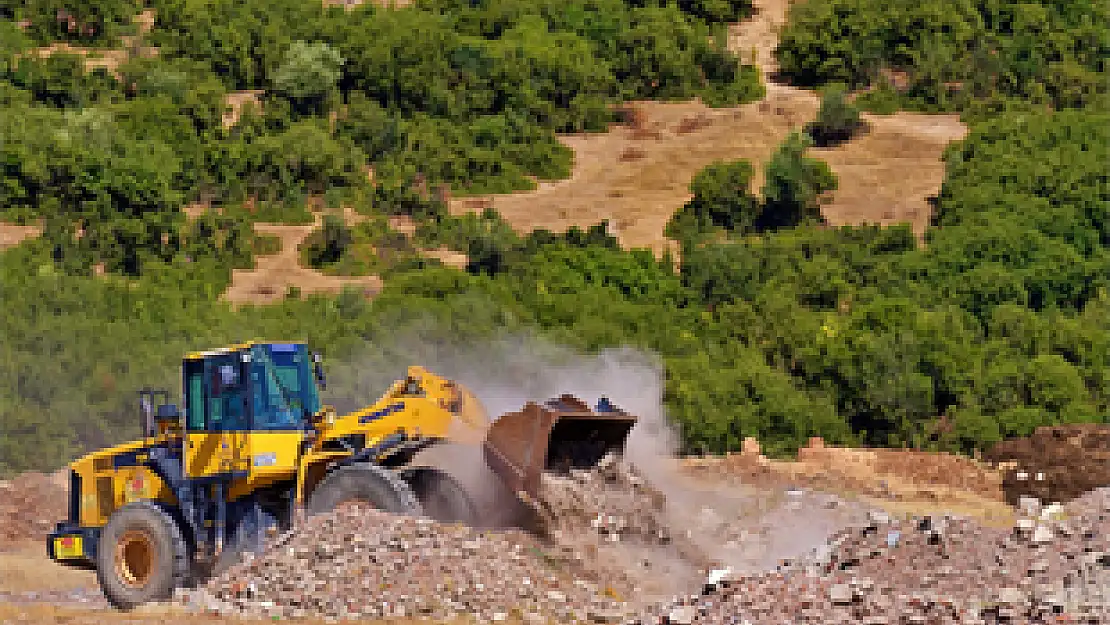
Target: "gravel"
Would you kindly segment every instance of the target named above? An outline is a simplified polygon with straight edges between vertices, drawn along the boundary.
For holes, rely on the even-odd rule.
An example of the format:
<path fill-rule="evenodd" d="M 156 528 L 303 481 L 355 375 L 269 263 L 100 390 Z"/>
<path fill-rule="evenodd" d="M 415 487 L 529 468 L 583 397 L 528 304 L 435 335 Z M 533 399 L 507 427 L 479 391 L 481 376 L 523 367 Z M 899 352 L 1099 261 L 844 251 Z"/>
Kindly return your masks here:
<path fill-rule="evenodd" d="M 488 623 L 512 618 L 529 622 L 567 622 L 618 623 L 630 613 L 625 598 L 638 595 L 650 575 L 628 565 L 627 548 L 651 560 L 682 557 L 681 541 L 674 541 L 663 519 L 664 499 L 629 467 L 607 458 L 596 470 L 544 476 L 541 503 L 547 522 L 543 539 L 522 531 L 482 531 L 459 524 L 446 525 L 426 519 L 391 515 L 363 507 L 346 507 L 315 518 L 309 524 L 273 544 L 263 555 L 236 565 L 198 590 L 180 592 L 180 601 L 194 609 L 225 615 L 284 617 L 320 616 L 338 618 L 425 617 L 440 619 L 464 615 Z"/>
<path fill-rule="evenodd" d="M 749 576 L 734 576 L 697 593 L 646 609 L 627 624 L 670 623 L 704 624 L 813 623 L 1102 623 L 1110 621 L 1110 489 L 1099 489 L 1058 508 L 1043 511 L 1036 517 L 1025 517 L 1010 530 L 983 527 L 968 519 L 952 517 L 893 520 L 877 515 L 870 524 L 840 532 L 829 539 L 829 547 L 771 573 Z"/>
<path fill-rule="evenodd" d="M 561 622 L 590 619 L 606 623 L 619 619 L 618 602 L 604 594 L 606 590 L 522 532 L 479 532 L 462 525 L 443 525 L 427 519 L 396 516 L 357 506 L 349 506 L 315 518 L 305 529 L 258 557 L 233 567 L 195 593 L 182 593 L 188 605 L 210 612 L 258 617 L 283 617 L 326 616 L 342 618 L 427 617 L 442 619 L 464 613 L 490 623 L 510 617 L 555 618 Z"/>
<path fill-rule="evenodd" d="M 961 516 L 896 518 L 875 509 L 858 524 L 832 533 L 822 546 L 759 573 L 732 570 L 715 563 L 683 538 L 690 525 L 675 526 L 661 495 L 625 466 L 607 462 L 596 471 L 545 478 L 543 504 L 551 522 L 545 537 L 518 531 L 487 531 L 349 507 L 321 517 L 259 557 L 238 566 L 185 599 L 195 609 L 246 616 L 351 618 L 397 616 L 443 618 L 470 616 L 481 622 L 528 622 L 717 625 L 776 623 L 868 624 L 1027 623 L 1110 623 L 1110 487 L 1092 491 L 1063 505 L 1044 505 L 1030 497 L 1021 501 L 1021 516 L 1011 528 L 987 527 Z M 787 503 L 805 502 L 797 515 L 818 514 L 806 491 L 790 491 Z M 649 581 L 674 581 L 681 590 L 662 597 Z"/>

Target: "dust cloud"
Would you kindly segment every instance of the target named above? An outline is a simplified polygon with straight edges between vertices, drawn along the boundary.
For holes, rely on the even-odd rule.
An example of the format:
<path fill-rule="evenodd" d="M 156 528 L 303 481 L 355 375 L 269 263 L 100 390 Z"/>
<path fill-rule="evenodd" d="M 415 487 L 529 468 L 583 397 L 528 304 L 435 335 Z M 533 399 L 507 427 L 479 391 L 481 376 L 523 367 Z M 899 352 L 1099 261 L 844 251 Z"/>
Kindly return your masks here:
<path fill-rule="evenodd" d="M 639 419 L 628 439 L 624 458 L 667 499 L 665 515 L 669 525 L 717 566 L 728 566 L 740 573 L 770 570 L 782 559 L 795 557 L 822 546 L 827 536 L 847 524 L 846 510 L 830 510 L 808 495 L 785 496 L 780 492 L 759 492 L 741 485 L 700 482 L 681 472 L 676 458 L 681 434 L 668 419 L 664 405 L 665 370 L 659 356 L 628 347 L 601 350 L 594 354 L 581 353 L 528 334 L 505 334 L 477 343 L 427 341 L 418 325 L 408 332 L 399 332 L 386 343 L 371 344 L 350 363 L 339 367 L 349 372 L 339 385 L 342 398 L 359 398 L 345 408 L 354 409 L 375 401 L 391 382 L 404 376 L 407 365 L 418 365 L 466 386 L 481 403 L 491 422 L 501 414 L 516 411 L 530 401 L 541 402 L 568 392 L 593 406 L 602 396 Z M 520 526 L 527 513 L 487 468 L 478 445 L 449 445 L 427 452 L 439 466 L 445 466 L 473 493 L 485 526 Z M 608 556 L 630 564 L 652 560 L 657 580 L 663 576 L 684 584 L 705 572 L 678 558 L 619 545 Z"/>
<path fill-rule="evenodd" d="M 680 436 L 668 423 L 663 406 L 664 368 L 659 357 L 631 348 L 606 349 L 596 354 L 584 354 L 528 334 L 505 334 L 477 343 L 450 343 L 425 340 L 420 324 L 398 333 L 387 342 L 368 344 L 353 360 L 330 368 L 343 370 L 328 375 L 336 378 L 334 397 L 329 398 L 341 412 L 360 408 L 377 399 L 393 381 L 402 378 L 408 365 L 420 365 L 433 373 L 459 382 L 477 398 L 491 422 L 500 415 L 521 409 L 528 401 L 541 402 L 568 392 L 593 406 L 602 396 L 639 419 L 628 440 L 625 457 L 663 491 L 673 479 L 669 474 Z M 453 475 L 486 501 L 479 509 L 488 513 L 490 523 L 511 522 L 517 518 L 497 518 L 493 512 L 507 504 L 504 493 L 491 486 L 495 481 L 476 446 L 450 445 L 430 452 L 421 459 L 449 463 Z"/>

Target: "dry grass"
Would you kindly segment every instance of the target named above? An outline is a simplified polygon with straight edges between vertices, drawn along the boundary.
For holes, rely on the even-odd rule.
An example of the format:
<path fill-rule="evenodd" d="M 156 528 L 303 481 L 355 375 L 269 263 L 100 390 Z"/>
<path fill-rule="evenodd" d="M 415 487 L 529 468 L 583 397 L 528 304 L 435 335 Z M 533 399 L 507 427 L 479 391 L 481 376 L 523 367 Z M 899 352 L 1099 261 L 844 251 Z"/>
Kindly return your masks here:
<path fill-rule="evenodd" d="M 300 265 L 299 246 L 322 222 L 321 216 L 317 213 L 315 223 L 308 225 L 255 224 L 254 228 L 260 234 L 279 238 L 282 246 L 277 254 L 257 257 L 254 270 L 234 270 L 231 284 L 224 294 L 224 299 L 235 304 L 261 304 L 270 303 L 283 299 L 289 287 L 296 287 L 305 295 L 312 293 L 338 293 L 346 287 L 359 287 L 369 297 L 376 295 L 382 289 L 382 280 L 377 276 L 344 277 L 328 275 Z"/>
<path fill-rule="evenodd" d="M 465 269 L 469 261 L 468 255 L 457 251 L 445 248 L 438 248 L 436 249 L 430 249 L 420 250 L 421 254 L 429 258 L 436 259 L 445 266 L 457 269 Z"/>
<path fill-rule="evenodd" d="M 813 93 L 772 83 L 764 100 L 736 108 L 710 109 L 695 101 L 680 103 L 632 103 L 637 112 L 635 123 L 601 135 L 570 135 L 560 140 L 575 151 L 574 170 L 569 180 L 541 184 L 537 191 L 452 201 L 451 212 L 462 213 L 492 206 L 522 233 L 540 227 L 561 231 L 572 225 L 587 226 L 607 218 L 625 247 L 647 247 L 658 253 L 675 246 L 662 236 L 669 217 L 689 198 L 688 183 L 699 169 L 717 159 L 749 159 L 758 171 L 752 190 L 758 192 L 762 182 L 758 177 L 767 158 L 791 130 L 798 130 L 815 116 L 820 103 Z M 940 157 L 946 143 L 963 136 L 965 129 L 955 116 L 934 116 L 903 113 L 892 116 L 864 116 L 871 128 L 868 134 L 835 149 L 814 151 L 827 162 L 839 178 L 839 187 L 824 210 L 828 222 L 836 225 L 865 222 L 887 224 L 908 222 L 920 236 L 930 215 L 927 198 L 939 191 L 944 169 Z M 755 60 L 767 77 L 776 70 L 771 53 L 790 4 L 787 0 L 758 0 L 756 17 L 732 28 L 729 46 L 746 61 Z"/>

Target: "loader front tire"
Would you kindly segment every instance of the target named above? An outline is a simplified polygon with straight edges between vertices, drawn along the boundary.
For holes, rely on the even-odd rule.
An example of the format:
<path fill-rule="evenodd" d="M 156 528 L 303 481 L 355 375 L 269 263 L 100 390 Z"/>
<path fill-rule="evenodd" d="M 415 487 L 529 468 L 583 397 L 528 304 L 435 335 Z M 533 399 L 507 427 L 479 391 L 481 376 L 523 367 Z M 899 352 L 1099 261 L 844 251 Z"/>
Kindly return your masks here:
<path fill-rule="evenodd" d="M 306 507 L 309 516 L 328 512 L 343 504 L 357 502 L 366 504 L 383 511 L 396 514 L 419 516 L 424 513 L 414 491 L 398 476 L 390 470 L 374 464 L 366 463 L 357 463 L 339 467 L 324 478 L 311 494 Z"/>
<path fill-rule="evenodd" d="M 149 502 L 135 502 L 122 507 L 113 514 L 101 533 L 97 551 L 97 575 L 100 586 L 109 603 L 118 609 L 126 611 L 145 603 L 170 599 L 175 588 L 182 586 L 188 577 L 190 560 L 182 531 L 172 517 L 159 507 Z"/>
<path fill-rule="evenodd" d="M 474 526 L 478 518 L 476 507 L 462 485 L 452 475 L 435 467 L 420 466 L 406 468 L 403 472 L 404 479 L 412 487 L 426 514 L 434 520 L 443 523 L 461 523 Z"/>

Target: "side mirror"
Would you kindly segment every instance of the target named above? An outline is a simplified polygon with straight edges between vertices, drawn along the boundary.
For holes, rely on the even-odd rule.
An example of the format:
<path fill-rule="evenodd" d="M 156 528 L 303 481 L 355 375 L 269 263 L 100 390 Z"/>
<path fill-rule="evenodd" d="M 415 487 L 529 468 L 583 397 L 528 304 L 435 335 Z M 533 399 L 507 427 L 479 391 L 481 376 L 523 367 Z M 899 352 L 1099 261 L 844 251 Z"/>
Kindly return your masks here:
<path fill-rule="evenodd" d="M 313 353 L 314 369 L 314 373 L 317 382 L 324 391 L 327 387 L 325 374 L 323 369 L 321 356 L 317 353 Z"/>

